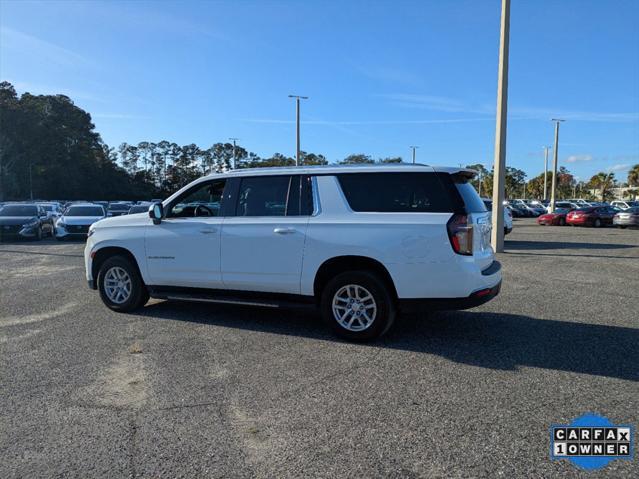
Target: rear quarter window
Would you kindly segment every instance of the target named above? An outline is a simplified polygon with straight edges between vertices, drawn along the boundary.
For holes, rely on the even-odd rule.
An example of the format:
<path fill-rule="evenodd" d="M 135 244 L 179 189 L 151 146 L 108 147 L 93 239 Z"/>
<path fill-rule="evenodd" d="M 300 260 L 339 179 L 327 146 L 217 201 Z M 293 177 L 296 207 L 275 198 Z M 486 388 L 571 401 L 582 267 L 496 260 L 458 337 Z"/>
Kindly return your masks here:
<path fill-rule="evenodd" d="M 453 212 L 452 203 L 448 193 L 435 173 L 383 173 L 347 173 L 336 175 L 350 208 L 354 211 L 359 212 Z"/>
<path fill-rule="evenodd" d="M 467 213 L 474 213 L 485 212 L 487 211 L 486 206 L 470 182 L 464 177 L 457 177 L 453 174 L 453 180 L 456 188 L 463 200 Z"/>

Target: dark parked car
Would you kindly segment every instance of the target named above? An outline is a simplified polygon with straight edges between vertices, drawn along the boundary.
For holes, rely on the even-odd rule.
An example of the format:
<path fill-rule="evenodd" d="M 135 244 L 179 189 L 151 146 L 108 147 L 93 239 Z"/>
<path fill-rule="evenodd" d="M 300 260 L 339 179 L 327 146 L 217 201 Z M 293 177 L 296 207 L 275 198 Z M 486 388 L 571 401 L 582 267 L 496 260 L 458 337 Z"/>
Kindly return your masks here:
<path fill-rule="evenodd" d="M 113 202 L 109 204 L 107 212 L 107 216 L 110 217 L 118 216 L 128 214 L 129 211 L 132 205 L 131 203 L 117 202 Z"/>
<path fill-rule="evenodd" d="M 44 235 L 53 235 L 53 223 L 52 219 L 48 217 L 46 211 L 41 207 L 35 204 L 7 204 L 0 209 L 0 240 L 31 239 L 41 240 Z"/>
<path fill-rule="evenodd" d="M 616 211 L 613 207 L 607 206 L 599 206 L 595 207 L 580 208 L 572 211 L 566 215 L 566 223 L 573 226 L 588 226 L 599 227 L 605 225 L 612 225 Z"/>
<path fill-rule="evenodd" d="M 134 205 L 129 209 L 128 214 L 145 213 L 149 211 L 149 206 L 150 208 L 151 204 L 136 204 L 138 205 Z"/>

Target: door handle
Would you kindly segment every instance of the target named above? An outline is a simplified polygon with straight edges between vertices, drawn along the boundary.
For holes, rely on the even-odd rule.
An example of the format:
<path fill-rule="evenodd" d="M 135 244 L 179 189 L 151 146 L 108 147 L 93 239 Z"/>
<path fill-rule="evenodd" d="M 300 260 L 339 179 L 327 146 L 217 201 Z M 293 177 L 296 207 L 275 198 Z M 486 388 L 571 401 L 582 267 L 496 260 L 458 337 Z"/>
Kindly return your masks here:
<path fill-rule="evenodd" d="M 216 232 L 218 230 L 214 229 L 204 229 L 199 231 L 201 232 L 199 233 L 206 234 L 211 234 Z"/>
<path fill-rule="evenodd" d="M 291 234 L 296 232 L 297 231 L 293 228 L 283 227 L 276 227 L 273 231 L 274 233 L 279 234 Z"/>

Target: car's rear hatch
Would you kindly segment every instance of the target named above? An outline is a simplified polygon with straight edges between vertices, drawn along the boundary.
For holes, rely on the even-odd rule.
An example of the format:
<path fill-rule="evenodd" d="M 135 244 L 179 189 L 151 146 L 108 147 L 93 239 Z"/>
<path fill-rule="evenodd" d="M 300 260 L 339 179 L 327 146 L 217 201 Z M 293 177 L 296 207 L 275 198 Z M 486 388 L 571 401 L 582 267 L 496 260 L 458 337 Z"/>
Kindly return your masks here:
<path fill-rule="evenodd" d="M 462 170 L 459 172 L 450 174 L 456 189 L 460 194 L 466 214 L 468 226 L 472 228 L 472 237 L 473 244 L 472 255 L 482 270 L 490 266 L 494 260 L 494 253 L 491 244 L 491 233 L 492 229 L 491 218 L 491 212 L 487 211 L 485 205 L 472 185 L 471 181 L 473 177 L 473 173 L 467 170 Z"/>

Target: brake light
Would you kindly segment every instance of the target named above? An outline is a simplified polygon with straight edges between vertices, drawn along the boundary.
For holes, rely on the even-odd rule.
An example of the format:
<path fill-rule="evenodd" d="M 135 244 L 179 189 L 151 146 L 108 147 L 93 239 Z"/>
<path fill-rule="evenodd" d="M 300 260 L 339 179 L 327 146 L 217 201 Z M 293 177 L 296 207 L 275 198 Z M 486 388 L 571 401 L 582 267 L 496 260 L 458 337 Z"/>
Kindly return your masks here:
<path fill-rule="evenodd" d="M 468 216 L 461 214 L 454 214 L 448 222 L 447 225 L 447 229 L 452 248 L 457 254 L 466 255 L 473 255 L 473 226 L 468 224 Z"/>

